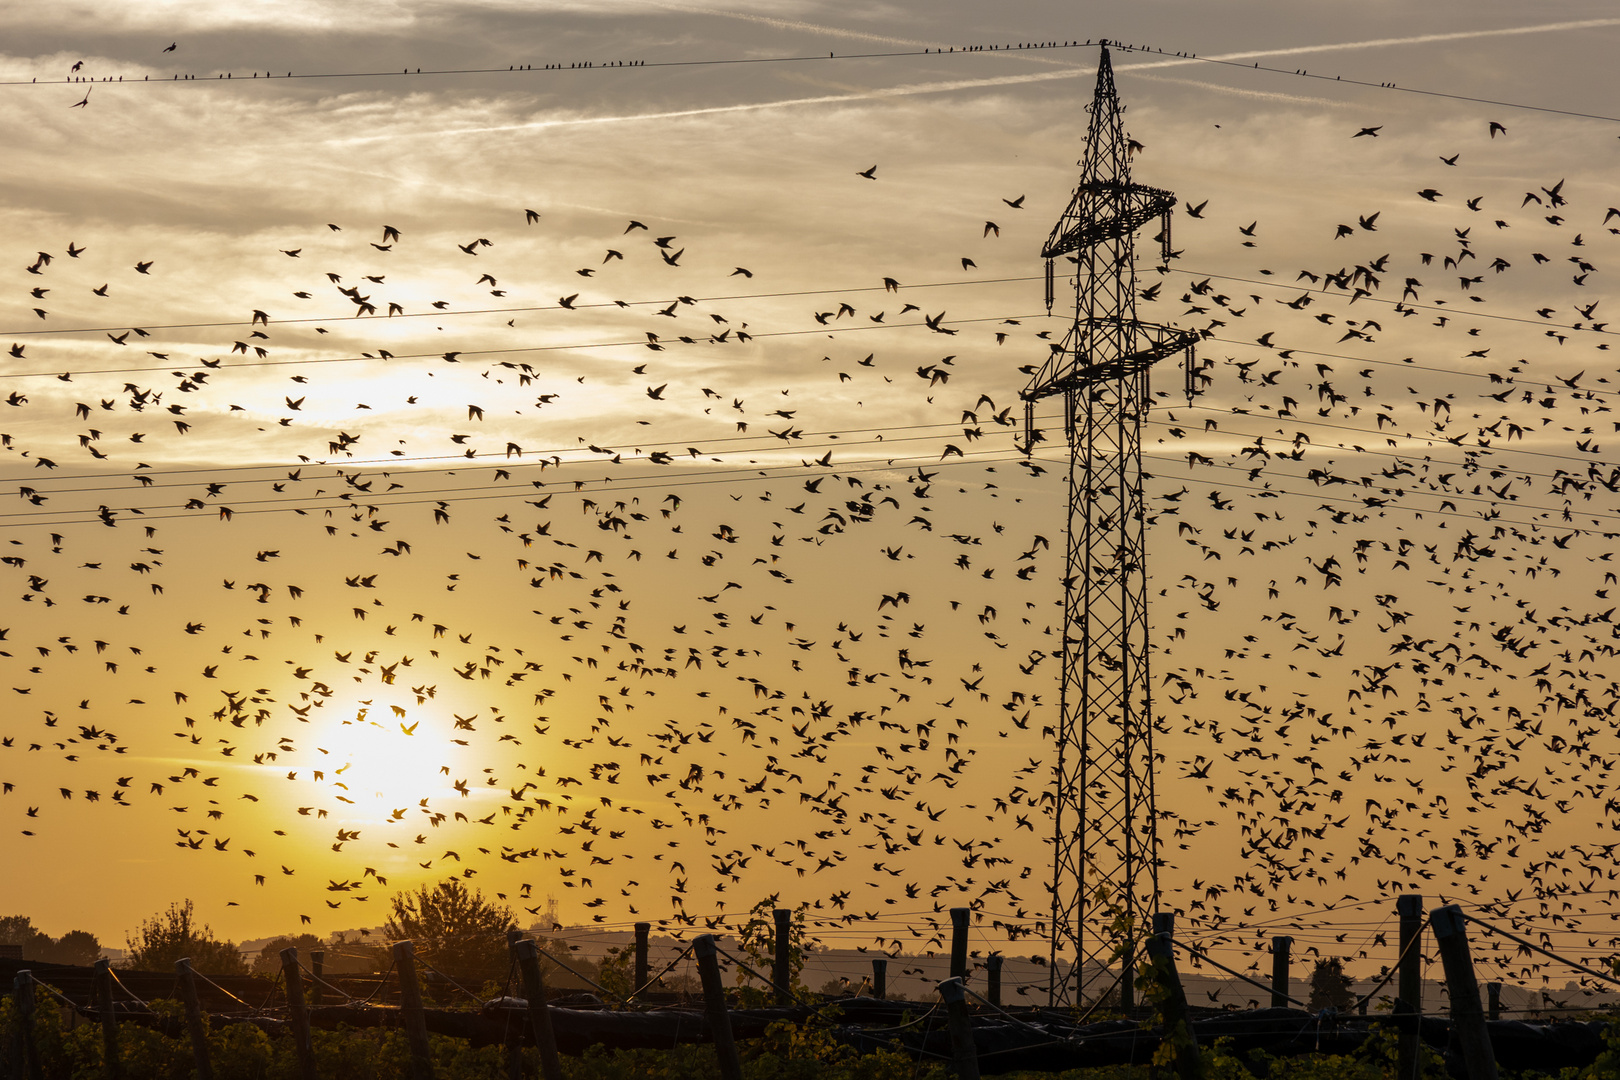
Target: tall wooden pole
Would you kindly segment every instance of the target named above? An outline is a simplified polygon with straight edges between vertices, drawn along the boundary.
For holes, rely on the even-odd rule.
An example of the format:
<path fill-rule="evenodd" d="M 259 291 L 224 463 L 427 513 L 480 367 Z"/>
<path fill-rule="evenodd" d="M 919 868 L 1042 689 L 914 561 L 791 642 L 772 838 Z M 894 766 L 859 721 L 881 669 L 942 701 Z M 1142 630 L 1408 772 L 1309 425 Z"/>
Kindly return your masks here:
<path fill-rule="evenodd" d="M 512 1009 L 503 1010 L 506 1016 L 506 1048 L 507 1080 L 523 1080 L 524 1071 L 522 1031 L 521 1024 L 515 1028 L 511 1019 Z M 524 938 L 523 932 L 513 927 L 507 929 L 506 936 L 511 967 L 521 975 L 516 945 Z"/>
<path fill-rule="evenodd" d="M 1399 941 L 1401 953 L 1399 964 L 1397 1013 L 1422 1014 L 1422 976 L 1421 935 L 1423 919 L 1422 896 L 1415 894 L 1403 894 L 1397 898 L 1397 913 L 1399 920 Z M 1416 1076 L 1420 1040 L 1418 1026 L 1415 1018 L 1409 1025 L 1400 1029 L 1397 1048 L 1398 1070 L 1400 1078 Z"/>
<path fill-rule="evenodd" d="M 401 986 L 401 1013 L 409 1050 L 411 1080 L 433 1080 L 434 1075 L 423 1002 L 415 965 L 414 942 L 402 941 L 393 945 L 393 955 Z"/>
<path fill-rule="evenodd" d="M 25 969 L 18 972 L 13 982 L 13 995 L 17 1010 L 18 1034 L 18 1051 L 17 1074 L 31 1080 L 43 1080 L 42 1064 L 39 1060 L 35 1028 L 36 1003 L 33 978 L 30 970 Z"/>
<path fill-rule="evenodd" d="M 1479 989 L 1469 950 L 1462 911 L 1458 905 L 1447 905 L 1430 911 L 1430 923 L 1446 974 L 1453 1028 L 1460 1041 L 1469 1080 L 1497 1080 L 1498 1071 L 1479 997 Z"/>
<path fill-rule="evenodd" d="M 885 957 L 877 957 L 872 960 L 873 975 L 872 980 L 874 998 L 878 1000 L 884 1000 L 887 996 L 886 978 L 888 961 Z"/>
<path fill-rule="evenodd" d="M 324 950 L 312 950 L 310 955 L 312 976 L 309 994 L 309 1004 L 311 1008 L 319 1008 L 323 1006 L 324 1000 L 322 979 L 324 972 Z"/>
<path fill-rule="evenodd" d="M 1271 1008 L 1283 1008 L 1288 1006 L 1292 936 L 1278 935 L 1271 938 L 1271 947 L 1273 963 L 1271 997 Z"/>
<path fill-rule="evenodd" d="M 649 951 L 650 937 L 650 922 L 638 922 L 634 924 L 635 942 L 634 965 L 634 990 L 640 991 L 648 984 L 650 977 Z"/>
<path fill-rule="evenodd" d="M 952 1057 L 952 1069 L 958 1080 L 980 1080 L 977 1052 L 971 1029 L 971 1018 L 967 1007 L 963 979 L 954 976 L 939 983 L 938 990 L 946 1006 L 948 1034 L 950 1038 Z"/>
<path fill-rule="evenodd" d="M 949 978 L 962 980 L 965 985 L 967 977 L 968 941 L 970 908 L 956 907 L 949 910 L 952 927 L 950 957 Z"/>
<path fill-rule="evenodd" d="M 718 964 L 717 948 L 712 935 L 705 934 L 695 937 L 693 944 L 693 955 L 697 962 L 705 1000 L 705 1009 L 716 1052 L 721 1080 L 742 1080 L 740 1061 L 731 1026 Z"/>
<path fill-rule="evenodd" d="M 181 996 L 186 1014 L 188 1032 L 193 1051 L 197 1080 L 213 1080 L 207 1037 L 207 1021 L 201 1009 L 193 970 L 189 958 L 182 958 L 175 962 Z"/>
<path fill-rule="evenodd" d="M 1160 1006 L 1162 1013 L 1165 1040 L 1170 1045 L 1172 1069 L 1181 1080 L 1198 1080 L 1201 1075 L 1198 1044 L 1191 1028 L 1185 994 L 1176 968 L 1172 943 L 1168 935 L 1160 933 L 1146 937 L 1145 948 L 1163 996 Z"/>
<path fill-rule="evenodd" d="M 515 949 L 527 1002 L 530 1029 L 538 1053 L 543 1080 L 561 1080 L 562 1071 L 539 961 L 538 947 L 532 939 L 516 942 Z"/>
<path fill-rule="evenodd" d="M 316 1080 L 316 1072 L 308 1013 L 306 1007 L 297 947 L 288 947 L 280 952 L 285 994 L 288 1007 L 299 1070 L 300 1080 Z"/>
<path fill-rule="evenodd" d="M 116 1013 L 112 995 L 113 978 L 109 959 L 96 960 L 94 967 L 94 977 L 98 1010 L 100 1017 L 103 1039 L 104 1076 L 109 1080 L 122 1080 L 123 1073 L 121 1060 Z"/>
<path fill-rule="evenodd" d="M 778 908 L 773 910 L 775 932 L 773 976 L 777 1006 L 790 1006 L 793 1002 L 791 987 L 791 910 Z"/>

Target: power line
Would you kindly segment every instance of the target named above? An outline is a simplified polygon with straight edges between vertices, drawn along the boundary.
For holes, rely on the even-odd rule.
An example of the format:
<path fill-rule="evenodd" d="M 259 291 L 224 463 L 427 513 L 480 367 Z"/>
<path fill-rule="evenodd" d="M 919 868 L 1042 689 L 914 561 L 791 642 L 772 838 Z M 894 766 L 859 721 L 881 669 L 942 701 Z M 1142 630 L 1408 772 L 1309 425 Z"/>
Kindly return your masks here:
<path fill-rule="evenodd" d="M 644 348 L 659 346 L 654 352 L 686 343 L 675 337 L 653 340 L 645 338 L 611 341 L 406 354 L 391 354 L 385 357 L 363 355 L 283 360 L 256 360 L 225 366 L 220 362 L 203 365 L 213 371 L 231 371 L 252 368 L 423 359 L 503 355 L 637 346 Z M 805 330 L 746 332 L 746 340 L 894 329 L 936 325 L 926 322 L 888 323 L 840 327 L 824 326 Z M 165 365 L 128 368 L 85 369 L 0 373 L 0 378 L 61 378 L 64 374 L 81 375 L 146 373 L 156 371 L 170 372 L 179 365 L 172 360 Z M 1001 322 L 1010 319 L 1031 319 L 1044 317 L 1044 313 L 943 320 L 938 325 L 963 325 Z M 695 339 L 690 345 L 704 344 Z"/>
<path fill-rule="evenodd" d="M 1275 68 L 1214 57 L 1206 57 L 1191 53 L 1174 53 L 1178 59 L 1207 63 L 1247 70 L 1258 70 L 1270 73 L 1417 95 L 1492 105 L 1529 111 L 1616 123 L 1620 123 L 1620 117 L 1589 113 L 1446 92 L 1405 87 L 1386 82 L 1378 82 L 1311 73 L 1301 70 Z M 1116 44 L 1110 41 L 1110 45 L 1123 51 L 1153 55 L 1169 55 L 1157 49 Z"/>
<path fill-rule="evenodd" d="M 393 315 L 367 315 L 355 314 L 275 320 L 273 325 L 282 326 L 322 323 L 351 324 L 358 321 L 377 321 L 386 323 L 417 318 L 443 318 L 468 315 L 506 315 L 549 311 L 664 306 L 680 298 L 666 298 L 655 300 L 577 303 L 565 309 L 561 304 L 401 313 Z M 1038 276 L 970 279 L 960 281 L 870 286 L 853 286 L 845 288 L 822 288 L 761 293 L 721 295 L 691 298 L 696 303 L 713 303 L 739 300 L 766 299 L 841 293 L 894 292 L 901 288 L 916 289 L 1036 281 Z M 109 332 L 134 325 L 130 323 L 118 323 L 113 325 L 86 327 L 0 330 L 0 336 L 61 336 L 88 333 Z M 234 320 L 173 324 L 139 324 L 143 330 L 219 328 L 260 325 L 253 322 L 246 324 Z"/>
<path fill-rule="evenodd" d="M 952 56 L 1002 56 L 1096 48 L 1100 42 L 1080 41 L 964 45 L 855 53 L 793 54 L 764 57 L 722 57 L 682 60 L 579 61 L 470 68 L 333 71 L 307 73 L 255 71 L 238 80 L 232 72 L 217 72 L 210 76 L 175 73 L 167 80 L 145 76 L 139 80 L 110 76 L 44 81 L 33 79 L 0 80 L 0 87 L 83 85 L 150 86 L 232 86 L 262 82 L 334 79 L 402 79 L 476 75 L 560 77 L 588 72 L 618 72 L 658 68 L 668 69 L 811 63 Z M 1190 63 L 1203 63 L 1320 81 L 1620 124 L 1620 117 L 1399 85 L 1260 65 L 1229 59 L 1120 43 L 1110 39 L 1107 45 L 1124 52 Z"/>
<path fill-rule="evenodd" d="M 567 310 L 558 305 L 533 306 L 408 313 L 394 316 L 371 315 L 277 319 L 275 325 L 281 326 L 337 322 L 351 323 L 357 320 L 390 322 L 395 319 L 438 318 L 466 315 L 497 315 Z M 1504 377 L 1487 373 L 1415 363 L 1411 357 L 1396 361 L 1290 347 L 1280 351 L 1318 357 L 1506 382 Z M 750 294 L 734 294 L 694 298 L 699 303 L 835 294 L 849 294 L 892 291 L 886 286 L 857 286 L 842 288 L 823 288 Z M 1618 332 L 1496 314 L 1417 304 L 1405 307 L 1453 316 L 1488 319 L 1614 336 Z M 109 369 L 70 369 L 46 371 L 0 373 L 0 378 L 60 377 L 64 374 L 133 374 L 172 370 L 183 363 L 175 361 L 162 366 Z M 134 324 L 122 323 L 106 326 L 0 331 L 0 336 L 63 336 L 114 331 Z M 1180 267 L 1169 267 L 1170 272 L 1236 282 L 1290 292 L 1298 286 L 1257 280 Z M 1035 275 L 964 280 L 957 282 L 927 282 L 899 287 L 913 289 L 1029 282 L 1040 278 Z M 554 351 L 575 348 L 599 348 L 630 344 L 646 346 L 646 341 L 622 341 L 506 350 L 457 351 L 457 355 L 481 355 L 511 351 Z M 358 361 L 376 358 L 363 356 L 289 361 L 244 362 L 215 370 Z M 242 327 L 239 320 L 175 324 L 142 325 L 142 329 L 155 330 Z M 574 305 L 572 310 L 668 305 L 662 299 L 625 302 L 612 301 Z M 1253 347 L 1259 343 L 1207 334 L 1204 339 L 1225 344 Z M 795 332 L 766 332 L 747 336 L 768 337 L 833 331 L 810 330 Z M 917 323 L 834 328 L 838 331 L 919 325 Z M 417 359 L 443 355 L 442 353 L 393 355 L 391 359 Z M 1375 297 L 1361 298 L 1400 308 L 1404 302 Z M 1606 391 L 1589 390 L 1583 392 L 1606 398 Z M 950 321 L 954 323 L 995 321 L 983 319 Z M 1539 382 L 1557 382 L 1556 376 Z M 1323 290 L 1321 295 L 1336 296 Z"/>
<path fill-rule="evenodd" d="M 1357 298 L 1361 301 L 1388 305 L 1401 309 L 1432 312 L 1460 320 L 1466 318 L 1512 322 L 1552 329 L 1590 332 L 1606 336 L 1620 336 L 1620 331 L 1600 329 L 1593 326 L 1561 323 L 1545 319 L 1535 320 L 1517 316 L 1502 315 L 1479 310 L 1446 307 L 1416 302 L 1409 304 L 1403 300 L 1391 300 L 1364 293 Z M 1179 267 L 1169 267 L 1172 272 L 1292 292 L 1302 289 L 1297 282 L 1265 281 Z M 1340 297 L 1355 294 L 1331 293 L 1324 286 L 1319 292 L 1307 287 L 1304 291 L 1318 297 Z"/>
<path fill-rule="evenodd" d="M 1392 501 L 1369 505 L 1361 500 L 1347 499 L 1316 492 L 1303 492 L 1254 484 L 1235 482 L 1222 486 L 1238 489 L 1319 500 L 1346 505 L 1365 512 L 1400 510 L 1412 514 L 1456 518 L 1484 525 L 1510 525 L 1533 529 L 1556 529 L 1561 532 L 1610 538 L 1620 535 L 1620 527 L 1612 532 L 1572 525 L 1552 525 L 1546 522 L 1529 522 L 1444 510 L 1421 510 Z M 1550 508 L 1503 499 L 1504 504 L 1517 508 L 1557 515 L 1575 514 L 1571 508 Z M 1248 472 L 1248 467 L 1235 463 L 1215 463 L 1199 467 Z M 1620 515 L 1605 512 L 1583 511 L 1578 515 L 1595 519 L 1605 517 L 1620 519 Z M 1148 453 L 1144 455 L 1162 460 L 1181 460 L 1176 457 Z M 1462 496 L 1446 496 L 1439 493 L 1418 493 L 1443 498 L 1458 498 Z M 1056 459 L 1042 458 L 1057 464 Z"/>
<path fill-rule="evenodd" d="M 1491 454 L 1512 453 L 1568 461 L 1585 464 L 1600 464 L 1613 467 L 1616 463 L 1599 458 L 1581 458 L 1549 452 L 1506 446 L 1468 447 L 1451 439 L 1405 433 L 1399 437 L 1410 440 L 1426 442 L 1434 446 L 1442 444 L 1454 446 L 1467 452 L 1478 451 Z M 1394 433 L 1368 432 L 1363 428 L 1315 421 L 1291 416 L 1289 420 L 1293 426 L 1314 427 L 1371 435 L 1377 438 L 1394 438 Z M 1208 406 L 1189 406 L 1192 411 L 1209 411 L 1221 416 L 1244 416 L 1256 419 L 1265 419 L 1261 414 L 1235 410 L 1227 411 Z M 1367 451 L 1363 448 L 1339 446 L 1338 449 Z M 1468 463 L 1439 462 L 1443 464 L 1454 464 L 1464 468 L 1469 467 Z M 1247 438 L 1247 433 L 1229 432 L 1233 434 L 1244 434 Z"/>
<path fill-rule="evenodd" d="M 1341 444 L 1331 447 L 1310 443 L 1312 451 L 1329 453 L 1340 450 L 1399 460 L 1420 460 L 1429 465 L 1450 466 L 1465 470 L 1485 471 L 1493 469 L 1501 472 L 1501 466 L 1487 465 L 1479 461 L 1459 462 L 1446 459 L 1436 459 L 1420 453 L 1403 452 L 1396 450 L 1380 450 L 1356 447 L 1346 447 Z M 1271 439 L 1294 442 L 1286 436 L 1278 433 L 1258 433 L 1216 428 L 1216 434 L 1260 440 Z M 1513 474 L 1556 481 L 1560 475 L 1513 468 Z M 1337 430 L 1364 431 L 1343 425 L 1318 424 L 1302 420 L 1298 426 L 1307 427 L 1324 427 Z M 1147 418 L 1146 424 L 1157 427 L 1171 427 L 1173 422 Z M 1594 458 L 1589 464 L 1616 468 L 1618 463 Z M 1560 460 L 1585 460 L 1566 458 L 1558 455 L 1542 454 Z M 1577 473 L 1563 472 L 1563 476 L 1578 477 Z M 1406 435 L 1408 439 L 1419 440 L 1425 437 Z M 1270 457 L 1286 456 L 1267 451 Z M 1484 448 L 1485 453 L 1490 454 L 1496 448 Z M 1211 412 L 1222 413 L 1218 409 L 1209 408 Z M 1523 451 L 1534 455 L 1534 451 Z"/>
<path fill-rule="evenodd" d="M 575 468 L 599 463 L 595 459 L 587 458 L 565 462 L 547 461 L 547 456 L 590 453 L 582 447 L 524 451 L 530 460 L 478 459 L 440 455 L 393 459 L 378 459 L 374 469 L 384 475 L 394 475 L 400 463 L 420 461 L 450 461 L 459 463 L 436 468 L 402 470 L 406 476 L 422 476 L 438 473 L 472 473 L 530 468 Z M 754 445 L 721 449 L 719 454 L 769 453 L 792 446 L 800 453 L 938 439 L 944 436 L 938 433 L 885 439 L 885 433 L 947 428 L 954 431 L 962 425 L 943 423 L 928 425 L 907 425 L 888 428 L 848 429 L 848 433 L 877 433 L 877 438 L 832 442 L 805 442 L 801 439 L 787 440 L 779 436 L 752 436 L 708 441 L 712 447 L 715 443 L 746 442 Z M 195 487 L 201 480 L 159 484 L 146 482 L 153 477 L 199 473 L 216 476 L 247 470 L 286 469 L 287 465 L 250 465 L 184 470 L 102 474 L 84 474 L 30 478 L 32 483 L 53 483 L 82 479 L 109 479 L 116 476 L 141 481 L 141 491 L 169 488 Z M 54 488 L 42 494 L 55 495 L 132 490 L 124 485 L 104 484 L 90 487 Z M 626 456 L 632 461 L 650 461 L 658 445 L 677 446 L 682 440 L 671 440 L 629 454 L 617 453 L 614 460 Z M 330 479 L 342 479 L 345 462 L 329 460 L 293 465 L 295 471 L 314 465 L 338 470 Z M 288 482 L 280 475 L 227 481 L 222 483 L 253 484 Z M 366 470 L 357 466 L 351 476 L 362 476 Z M 810 433 L 812 438 L 843 433 Z M 320 477 L 300 477 L 299 480 L 314 480 Z M 774 438 L 776 443 L 763 440 Z"/>
<path fill-rule="evenodd" d="M 257 509 L 243 510 L 215 505 L 207 507 L 207 513 L 146 513 L 144 508 L 112 509 L 115 520 L 137 524 L 154 521 L 291 512 L 303 514 L 344 509 L 357 512 L 372 508 L 508 499 L 522 497 L 530 499 L 543 494 L 540 489 L 528 488 L 473 495 L 387 499 L 386 492 L 362 501 L 335 498 L 331 505 L 278 505 Z M 699 487 L 716 484 L 792 479 L 789 472 L 746 467 L 722 471 L 723 475 L 686 479 L 646 475 L 618 478 L 604 477 L 596 481 L 563 481 L 575 485 L 569 495 L 604 490 L 618 491 Z M 861 459 L 828 469 L 839 475 L 884 472 L 921 466 L 939 468 L 1023 460 L 1023 454 L 1000 451 L 973 451 L 971 459 L 966 451 L 960 461 L 946 461 L 930 457 Z M 44 522 L 36 520 L 44 515 L 37 511 L 25 515 L 36 519 L 28 521 L 0 521 L 0 529 L 43 525 L 51 527 L 107 523 L 99 516 Z M 297 500 L 255 500 L 241 505 L 256 506 L 262 502 L 290 503 Z M 803 469 L 801 465 L 775 467 L 780 470 Z M 0 514 L 0 518 L 26 516 L 22 514 Z M 82 513 L 86 511 L 52 511 L 47 513 Z M 116 518 L 125 512 L 133 516 Z"/>

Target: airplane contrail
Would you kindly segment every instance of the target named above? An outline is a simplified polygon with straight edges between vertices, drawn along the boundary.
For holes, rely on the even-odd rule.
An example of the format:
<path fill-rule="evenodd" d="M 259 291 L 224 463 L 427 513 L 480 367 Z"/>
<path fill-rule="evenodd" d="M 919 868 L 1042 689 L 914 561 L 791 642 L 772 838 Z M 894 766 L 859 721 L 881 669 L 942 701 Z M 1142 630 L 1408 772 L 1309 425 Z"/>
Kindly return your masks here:
<path fill-rule="evenodd" d="M 932 47 L 940 43 L 933 41 L 903 38 L 810 23 L 803 21 L 749 13 L 652 1 L 652 6 L 683 13 L 703 14 L 736 19 L 787 29 L 808 31 L 826 35 L 901 45 L 923 46 Z"/>
<path fill-rule="evenodd" d="M 413 132 L 330 140 L 338 145 L 400 139 L 407 136 L 440 137 L 591 125 L 651 121 L 812 105 L 844 103 L 1074 78 L 1091 74 L 1095 69 L 1089 66 L 1013 75 L 925 82 L 853 92 L 689 109 L 605 116 L 541 120 L 515 124 L 468 127 L 429 132 Z M 1198 58 L 1172 57 L 1119 66 L 1120 72 L 1131 73 L 1198 63 L 1204 60 L 1232 61 L 1325 52 L 1619 26 L 1620 18 L 1603 18 L 1484 30 L 1472 30 L 1227 53 Z"/>
<path fill-rule="evenodd" d="M 1196 58 L 1169 58 L 1124 66 L 1121 70 L 1136 70 L 1196 63 L 1201 59 L 1231 61 L 1352 49 L 1362 49 L 1538 33 L 1620 26 L 1620 18 L 1604 18 L 1482 30 L 1458 31 L 1358 41 L 1235 52 Z"/>

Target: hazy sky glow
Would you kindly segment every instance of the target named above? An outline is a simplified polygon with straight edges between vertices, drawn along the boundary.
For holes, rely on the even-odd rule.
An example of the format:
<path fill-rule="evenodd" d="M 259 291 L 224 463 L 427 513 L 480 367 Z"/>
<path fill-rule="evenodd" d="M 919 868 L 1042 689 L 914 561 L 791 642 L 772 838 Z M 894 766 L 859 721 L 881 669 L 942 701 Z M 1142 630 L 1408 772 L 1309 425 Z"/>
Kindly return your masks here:
<path fill-rule="evenodd" d="M 87 927 L 109 942 L 172 899 L 191 896 L 219 932 L 237 937 L 376 924 L 394 890 L 457 874 L 532 911 L 554 894 L 567 921 L 608 925 L 741 911 L 767 895 L 818 904 L 827 943 L 891 945 L 953 903 L 1032 931 L 1047 909 L 1046 789 L 1055 709 L 1066 456 L 1051 402 L 1040 414 L 1049 440 L 1026 465 L 1015 449 L 1020 389 L 1066 325 L 1043 306 L 1038 249 L 1075 184 L 1097 49 L 1009 47 L 1104 38 L 1241 63 L 1115 52 L 1139 181 L 1177 192 L 1173 264 L 1161 275 L 1142 244 L 1142 317 L 1206 329 L 1207 391 L 1189 408 L 1169 367 L 1147 430 L 1165 900 L 1194 935 L 1243 959 L 1275 927 L 1302 926 L 1338 956 L 1367 948 L 1397 887 L 1510 911 L 1591 957 L 1612 953 L 1615 535 L 1620 535 L 1610 317 L 1618 122 L 1612 56 L 1620 26 L 1603 5 L 1166 3 L 1142 4 L 757 5 L 402 3 L 367 10 L 327 3 L 26 5 L 8 13 L 0 74 L 0 329 L 6 609 L 0 847 L 19 868 L 12 904 L 52 934 Z"/>

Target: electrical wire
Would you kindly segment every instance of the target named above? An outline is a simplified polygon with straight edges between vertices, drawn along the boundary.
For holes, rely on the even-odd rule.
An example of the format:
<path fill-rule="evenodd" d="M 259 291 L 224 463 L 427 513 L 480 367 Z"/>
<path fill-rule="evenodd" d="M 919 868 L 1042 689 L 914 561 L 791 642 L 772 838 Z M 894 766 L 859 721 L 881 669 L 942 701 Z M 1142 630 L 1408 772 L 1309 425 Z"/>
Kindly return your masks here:
<path fill-rule="evenodd" d="M 633 301 L 611 301 L 574 303 L 566 308 L 559 304 L 413 312 L 390 315 L 358 315 L 352 313 L 319 317 L 277 318 L 270 322 L 241 323 L 239 319 L 169 324 L 139 323 L 146 331 L 250 327 L 258 325 L 292 326 L 335 323 L 345 325 L 373 322 L 391 323 L 422 318 L 436 319 L 475 315 L 508 315 L 553 311 L 615 310 L 650 306 L 663 307 L 682 301 L 677 297 L 666 296 L 658 299 Z M 1031 282 L 1044 279 L 1039 275 L 898 284 L 893 287 L 885 285 L 857 285 L 835 288 L 829 287 L 756 293 L 724 294 L 688 298 L 697 304 L 835 294 L 844 295 L 879 292 L 897 293 L 899 289 L 929 289 L 976 285 Z M 45 337 L 110 332 L 136 324 L 118 323 L 114 325 L 0 330 L 0 337 Z"/>
<path fill-rule="evenodd" d="M 267 70 L 262 78 L 267 81 L 342 79 L 385 79 L 480 75 L 545 76 L 560 77 L 567 73 L 632 71 L 653 68 L 703 68 L 748 65 L 770 65 L 927 57 L 1005 56 L 1061 50 L 1087 49 L 1103 45 L 1123 53 L 1166 58 L 1181 62 L 1214 64 L 1246 71 L 1259 71 L 1320 81 L 1620 124 L 1619 117 L 1448 92 L 1399 86 L 1391 82 L 1352 79 L 1241 62 L 1235 59 L 1202 56 L 1196 53 L 1121 43 L 1110 39 L 1097 42 L 1089 40 L 950 46 L 854 53 L 802 54 L 674 60 L 635 59 L 600 62 L 595 60 L 510 64 L 504 67 L 380 70 L 362 70 L 275 74 Z M 0 81 L 0 86 L 112 85 L 131 86 L 211 86 L 250 84 L 260 80 L 257 70 L 240 81 L 233 73 L 217 72 L 211 77 L 174 73 L 169 80 L 146 78 L 124 81 L 122 76 L 64 77 L 63 82 L 15 79 Z"/>
<path fill-rule="evenodd" d="M 623 340 L 545 345 L 395 354 L 383 357 L 365 355 L 277 360 L 264 359 L 231 364 L 205 365 L 212 372 L 281 367 L 376 362 L 386 364 L 396 360 L 441 359 L 525 354 L 628 347 L 646 348 L 654 344 L 664 349 L 686 344 L 675 338 L 653 340 L 632 338 Z M 747 332 L 747 339 L 767 339 L 913 328 L 930 326 L 925 322 L 844 326 L 822 326 L 804 330 Z M 159 366 L 120 368 L 83 369 L 0 373 L 0 378 L 60 378 L 64 375 L 93 375 L 145 373 L 157 371 L 172 372 L 177 364 L 171 361 Z M 1040 313 L 1032 314 L 941 320 L 934 326 L 960 326 L 1044 317 Z M 694 340 L 688 348 L 712 343 Z"/>

